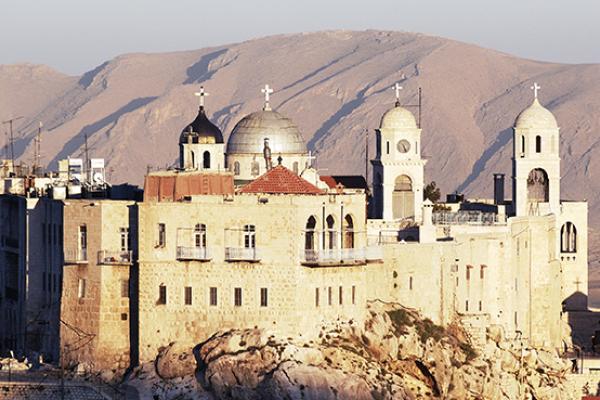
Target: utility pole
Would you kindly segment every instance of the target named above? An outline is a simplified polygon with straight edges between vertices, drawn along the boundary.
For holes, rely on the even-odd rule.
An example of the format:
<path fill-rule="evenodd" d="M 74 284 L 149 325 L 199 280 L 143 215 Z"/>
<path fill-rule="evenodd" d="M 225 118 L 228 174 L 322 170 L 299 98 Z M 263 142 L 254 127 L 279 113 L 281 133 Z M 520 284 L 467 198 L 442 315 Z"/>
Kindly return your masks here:
<path fill-rule="evenodd" d="M 21 116 L 20 116 L 2 122 L 3 125 L 8 124 L 9 124 L 10 139 L 10 143 L 11 159 L 13 172 L 15 168 L 14 161 L 15 163 L 14 146 L 13 125 L 13 122 L 21 119 L 25 117 Z"/>

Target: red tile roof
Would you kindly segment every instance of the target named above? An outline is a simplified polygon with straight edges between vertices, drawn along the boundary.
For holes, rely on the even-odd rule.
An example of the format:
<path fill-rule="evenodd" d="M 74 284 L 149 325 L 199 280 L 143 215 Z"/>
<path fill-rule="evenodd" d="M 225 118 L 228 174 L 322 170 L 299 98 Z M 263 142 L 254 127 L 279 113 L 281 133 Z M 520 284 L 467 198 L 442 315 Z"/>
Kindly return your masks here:
<path fill-rule="evenodd" d="M 240 189 L 240 193 L 262 193 L 285 194 L 321 194 L 325 192 L 315 186 L 281 165 L 278 165 L 247 185 Z"/>

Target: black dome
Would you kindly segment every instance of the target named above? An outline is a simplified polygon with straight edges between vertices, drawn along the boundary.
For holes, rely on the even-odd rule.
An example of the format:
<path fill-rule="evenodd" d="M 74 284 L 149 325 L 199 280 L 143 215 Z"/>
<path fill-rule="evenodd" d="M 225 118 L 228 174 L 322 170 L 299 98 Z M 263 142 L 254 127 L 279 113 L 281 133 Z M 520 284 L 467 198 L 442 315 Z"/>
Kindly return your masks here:
<path fill-rule="evenodd" d="M 203 107 L 200 107 L 196 119 L 183 130 L 180 136 L 180 143 L 182 144 L 190 142 L 189 138 L 191 135 L 191 143 L 224 143 L 223 136 L 221 130 L 211 122 L 209 120 L 206 115 Z"/>

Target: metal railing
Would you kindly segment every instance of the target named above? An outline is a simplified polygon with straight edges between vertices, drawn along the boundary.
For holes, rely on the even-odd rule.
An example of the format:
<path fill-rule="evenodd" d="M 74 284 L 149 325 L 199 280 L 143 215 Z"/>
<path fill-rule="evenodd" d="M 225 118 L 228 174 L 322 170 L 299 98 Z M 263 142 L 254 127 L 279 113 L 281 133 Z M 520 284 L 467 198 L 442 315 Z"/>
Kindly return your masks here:
<path fill-rule="evenodd" d="M 372 260 L 379 260 L 383 258 L 382 248 L 378 246 L 371 247 L 357 248 L 316 249 L 305 249 L 301 250 L 300 259 L 305 263 L 341 263 L 361 263 Z"/>
<path fill-rule="evenodd" d="M 192 260 L 207 261 L 211 260 L 211 253 L 207 247 L 195 247 L 177 246 L 177 260 Z"/>
<path fill-rule="evenodd" d="M 97 263 L 100 265 L 128 265 L 132 263 L 132 251 L 118 251 L 100 250 L 98 253 L 98 259 Z"/>
<path fill-rule="evenodd" d="M 88 258 L 87 249 L 64 249 L 64 262 L 67 264 L 71 264 L 88 263 Z"/>
<path fill-rule="evenodd" d="M 498 216 L 496 213 L 476 211 L 460 211 L 456 212 L 434 212 L 432 216 L 433 222 L 436 225 L 492 225 L 499 224 Z"/>
<path fill-rule="evenodd" d="M 260 261 L 260 253 L 257 248 L 235 247 L 225 247 L 225 261 L 246 261 L 255 262 Z"/>

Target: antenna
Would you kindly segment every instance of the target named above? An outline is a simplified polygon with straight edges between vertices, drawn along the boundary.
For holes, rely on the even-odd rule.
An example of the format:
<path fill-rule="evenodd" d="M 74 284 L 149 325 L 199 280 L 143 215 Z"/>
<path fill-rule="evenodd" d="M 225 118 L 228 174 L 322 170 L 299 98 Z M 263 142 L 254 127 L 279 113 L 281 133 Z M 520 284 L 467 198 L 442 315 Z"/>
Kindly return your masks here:
<path fill-rule="evenodd" d="M 366 138 L 365 136 L 366 143 L 365 150 L 365 180 L 368 186 L 368 174 L 369 154 L 369 130 L 367 127 L 365 130 Z"/>
<path fill-rule="evenodd" d="M 416 107 L 418 110 L 418 127 L 421 128 L 422 110 L 422 89 L 420 86 L 418 89 L 418 103 L 416 104 L 402 104 L 402 107 L 408 108 L 409 107 Z"/>
<path fill-rule="evenodd" d="M 11 160 L 13 170 L 15 168 L 14 164 L 15 160 L 14 149 L 14 145 L 13 126 L 13 122 L 18 120 L 24 118 L 23 116 L 19 116 L 2 122 L 3 125 L 8 124 L 9 124 L 10 140 Z"/>
<path fill-rule="evenodd" d="M 35 139 L 34 156 L 33 175 L 37 175 L 38 168 L 39 169 L 41 169 L 41 133 L 43 125 L 41 121 L 39 121 L 38 126 L 38 132 Z"/>

